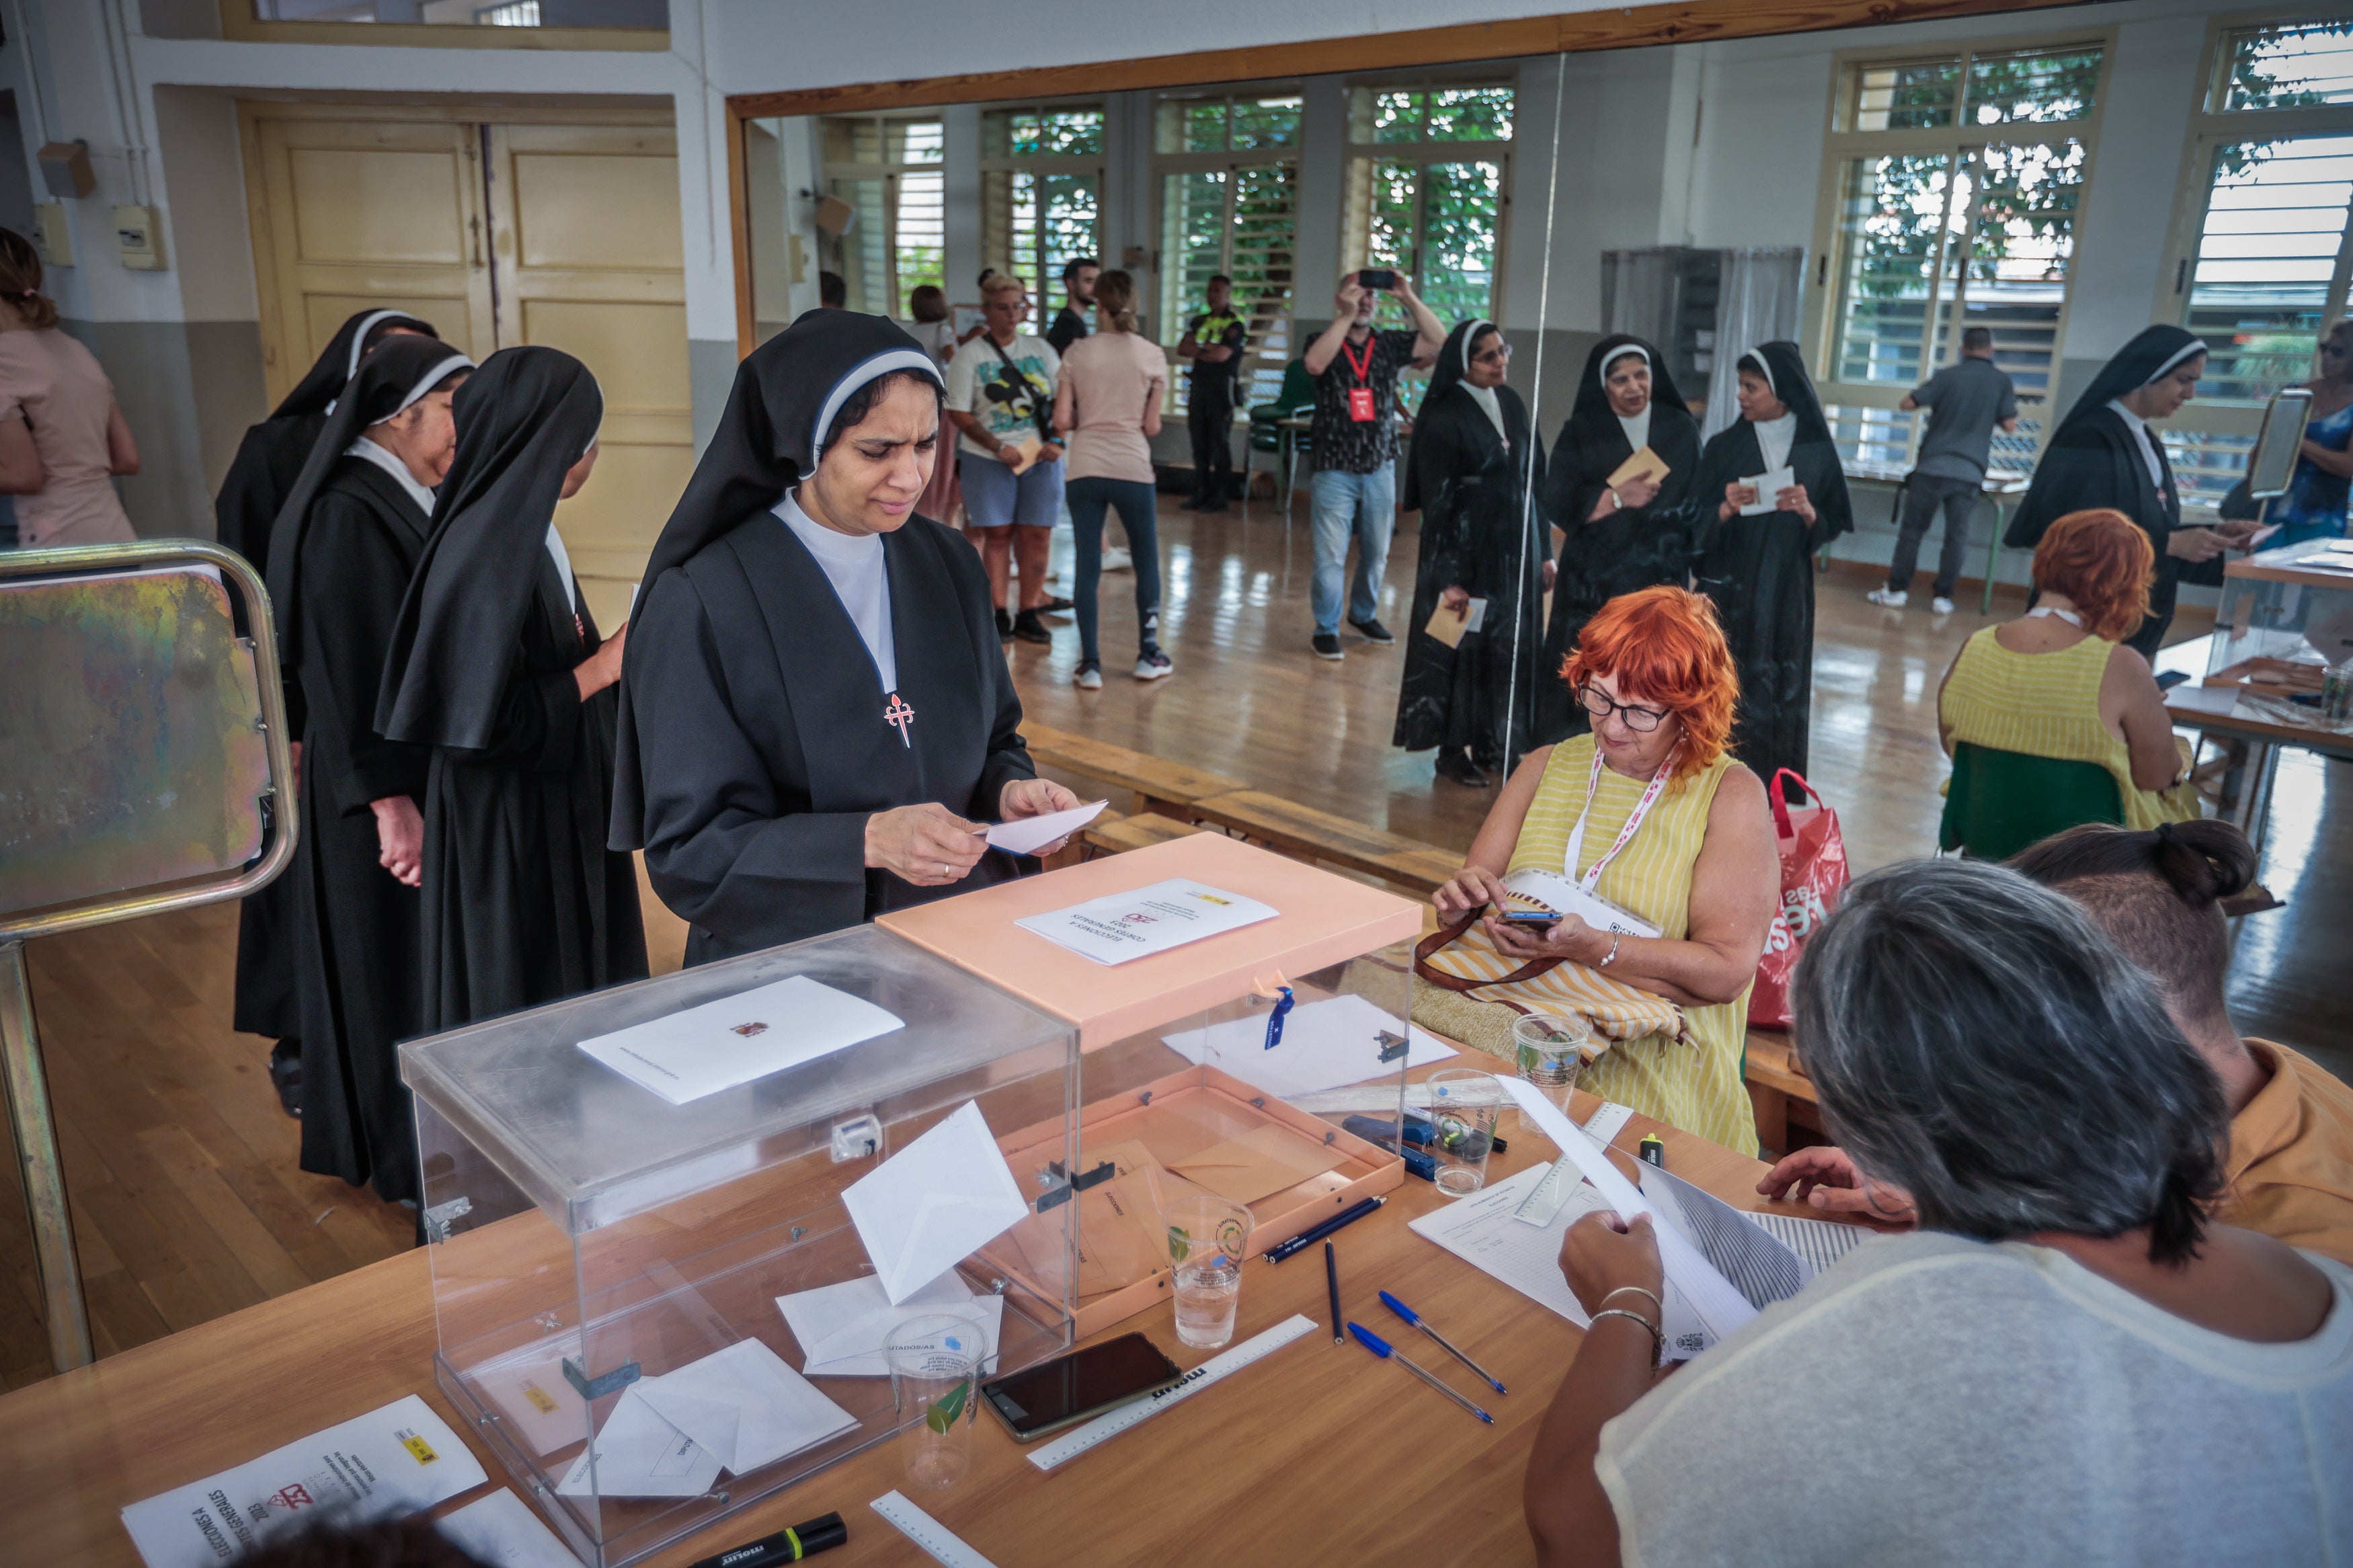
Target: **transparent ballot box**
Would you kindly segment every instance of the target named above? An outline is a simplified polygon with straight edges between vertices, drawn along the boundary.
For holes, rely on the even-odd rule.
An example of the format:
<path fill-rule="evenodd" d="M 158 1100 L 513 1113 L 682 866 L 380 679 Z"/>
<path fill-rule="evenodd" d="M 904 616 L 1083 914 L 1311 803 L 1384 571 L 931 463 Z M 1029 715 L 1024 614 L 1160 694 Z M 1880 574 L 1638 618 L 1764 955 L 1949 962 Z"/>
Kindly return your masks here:
<path fill-rule="evenodd" d="M 987 1342 L 992 1374 L 1056 1354 L 1071 1342 L 1076 1028 L 882 931 L 866 926 L 525 1012 L 402 1046 L 402 1075 L 415 1094 L 438 1329 L 437 1381 L 566 1542 L 595 1568 L 630 1563 L 892 1434 L 898 1426 L 883 1339 L 897 1323 L 936 1312 L 968 1318 Z M 1018 1218 L 1019 1247 L 992 1242 Z"/>
<path fill-rule="evenodd" d="M 1075 1326 L 1083 1336 L 1171 1299 L 1174 1266 L 1195 1239 L 1167 1219 L 1181 1200 L 1211 1195 L 1245 1207 L 1250 1221 L 1242 1256 L 1254 1256 L 1366 1197 L 1398 1188 L 1428 1124 L 1406 1118 L 1407 1074 L 1451 1053 L 1409 1022 L 1413 1005 L 1412 944 L 1421 932 L 1419 907 L 1388 892 L 1207 832 L 881 917 L 881 925 L 1074 1026 L 1082 1047 L 1074 1173 Z M 1155 921 L 1173 893 L 1273 910 L 1251 923 L 1109 964 L 1051 940 L 1033 927 L 1062 930 L 1083 905 L 1113 923 Z M 1020 1279 L 1056 1233 L 1053 1215 L 1037 1214 L 983 1253 L 1008 1277 Z M 1044 1118 L 1006 1141 L 1014 1169 L 1029 1170 L 1064 1137 L 1060 1124 Z"/>
<path fill-rule="evenodd" d="M 2227 565 L 2204 686 L 2235 688 L 2242 710 L 2279 722 L 2353 731 L 2353 721 L 2327 717 L 2323 689 L 2328 667 L 2353 668 L 2353 541 L 2314 540 L 2232 561 Z"/>

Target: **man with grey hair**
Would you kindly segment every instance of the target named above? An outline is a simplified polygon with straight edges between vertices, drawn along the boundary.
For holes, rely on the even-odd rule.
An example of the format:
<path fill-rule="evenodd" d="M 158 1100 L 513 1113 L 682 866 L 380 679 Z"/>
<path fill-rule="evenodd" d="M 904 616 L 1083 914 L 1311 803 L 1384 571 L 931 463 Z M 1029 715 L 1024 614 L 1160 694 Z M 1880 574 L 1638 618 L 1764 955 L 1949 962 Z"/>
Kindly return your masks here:
<path fill-rule="evenodd" d="M 2069 901 L 2000 867 L 1959 859 L 1902 863 L 1857 880 L 1810 947 L 1793 980 L 1792 1008 L 1825 1118 L 1863 1172 L 1912 1195 L 1922 1228 L 1865 1241 L 1795 1297 L 1771 1305 L 1672 1380 L 1655 1381 L 1663 1277 L 1651 1219 L 1588 1215 L 1567 1230 L 1560 1262 L 1591 1323 L 1536 1438 L 1523 1494 L 1540 1563 L 2030 1564 L 2346 1561 L 2353 1552 L 2353 1268 L 2207 1218 L 2222 1182 L 2223 1100 L 2211 1068 L 2168 1018 L 2149 981 Z M 1790 1476 L 1791 1434 L 1820 1461 Z"/>

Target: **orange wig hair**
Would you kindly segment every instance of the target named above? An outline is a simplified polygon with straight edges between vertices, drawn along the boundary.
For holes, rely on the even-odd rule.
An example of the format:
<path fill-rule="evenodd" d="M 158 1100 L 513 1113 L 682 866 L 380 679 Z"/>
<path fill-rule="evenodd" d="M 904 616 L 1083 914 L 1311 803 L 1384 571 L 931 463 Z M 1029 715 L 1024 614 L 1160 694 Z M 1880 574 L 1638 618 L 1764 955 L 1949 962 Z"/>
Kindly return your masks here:
<path fill-rule="evenodd" d="M 1725 752 L 1739 688 L 1735 666 L 1711 600 L 1672 585 L 1658 585 L 1612 598 L 1585 625 L 1561 669 L 1561 679 L 1573 689 L 1596 677 L 1614 678 L 1622 700 L 1655 704 L 1673 712 L 1683 727 L 1683 740 L 1675 752 L 1672 779 L 1676 787 L 1710 766 Z"/>
<path fill-rule="evenodd" d="M 2076 607 L 2089 634 L 2112 643 L 2132 635 L 2148 612 L 2155 555 L 2147 533 L 2122 512 L 2109 509 L 2093 509 L 2064 514 L 2051 524 L 2033 553 L 2031 575 L 2038 591 L 2064 595 Z"/>

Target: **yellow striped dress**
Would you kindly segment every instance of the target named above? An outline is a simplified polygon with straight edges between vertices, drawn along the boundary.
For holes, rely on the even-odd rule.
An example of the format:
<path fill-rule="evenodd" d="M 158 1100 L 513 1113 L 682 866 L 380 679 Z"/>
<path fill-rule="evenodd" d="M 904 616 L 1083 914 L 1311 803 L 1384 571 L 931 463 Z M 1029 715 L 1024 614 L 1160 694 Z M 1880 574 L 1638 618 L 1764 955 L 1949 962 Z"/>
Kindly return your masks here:
<path fill-rule="evenodd" d="M 2092 763 L 2109 771 L 2118 786 L 2126 827 L 2147 831 L 2165 822 L 2190 820 L 2202 815 L 2199 795 L 2187 782 L 2159 792 L 2141 789 L 2134 783 L 2129 749 L 2100 718 L 2099 692 L 2115 644 L 2093 636 L 2054 653 L 2023 654 L 2000 647 L 1991 627 L 1971 635 L 1954 667 L 1940 700 L 1940 717 L 1957 742 L 2043 757 Z M 2186 767 L 2187 751 L 2176 737 Z"/>
<path fill-rule="evenodd" d="M 1741 1076 L 1749 991 L 1746 987 L 1733 1003 L 1685 1009 L 1690 1041 L 1680 1044 L 1657 1032 L 1618 1043 L 1587 1069 L 1577 1087 L 1749 1155 L 1758 1150 L 1753 1107 Z M 1665 939 L 1681 940 L 1687 934 L 1694 871 L 1716 791 L 1732 761 L 1728 756 L 1662 793 L 1625 848 L 1604 868 L 1594 891 L 1657 927 Z M 1591 774 L 1594 742 L 1589 732 L 1556 746 L 1515 844 L 1509 869 L 1536 866 L 1558 875 Z M 1582 843 L 1582 862 L 1569 873 L 1580 877 L 1614 842 L 1649 783 L 1603 769 Z"/>

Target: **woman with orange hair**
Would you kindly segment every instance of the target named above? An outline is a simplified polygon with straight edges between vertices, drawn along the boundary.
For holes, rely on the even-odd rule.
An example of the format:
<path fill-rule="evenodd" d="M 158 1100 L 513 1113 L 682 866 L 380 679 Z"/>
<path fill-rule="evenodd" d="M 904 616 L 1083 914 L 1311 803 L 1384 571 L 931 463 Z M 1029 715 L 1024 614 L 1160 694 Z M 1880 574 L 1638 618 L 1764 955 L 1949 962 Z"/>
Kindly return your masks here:
<path fill-rule="evenodd" d="M 2120 510 L 2097 509 L 2071 512 L 2053 521 L 2036 547 L 2031 571 L 2039 598 L 2024 616 L 1973 634 L 1956 657 L 1939 690 L 1939 736 L 1948 756 L 1962 742 L 1998 751 L 2097 764 L 2114 775 L 2121 799 L 2123 826 L 2142 830 L 2200 816 L 2198 795 L 2185 783 L 2190 759 L 2175 737 L 2148 660 L 2125 642 L 2148 615 L 2156 553 L 2145 531 Z"/>
<path fill-rule="evenodd" d="M 1509 1015 L 1563 1010 L 1563 996 L 1618 994 L 1632 1006 L 1576 1007 L 1612 1043 L 1586 1072 L 1579 1087 L 1746 1153 L 1757 1148 L 1753 1112 L 1741 1073 L 1748 993 L 1778 900 L 1778 860 L 1763 784 L 1726 752 L 1738 687 L 1731 654 L 1708 600 L 1667 584 L 1610 599 L 1585 626 L 1561 675 L 1591 721 L 1591 731 L 1533 752 L 1510 777 L 1459 871 L 1432 899 L 1455 940 L 1421 972 L 1443 991 L 1492 1007 L 1484 1021 L 1450 998 L 1453 1017 L 1430 1024 L 1487 1047 L 1499 1004 Z"/>

